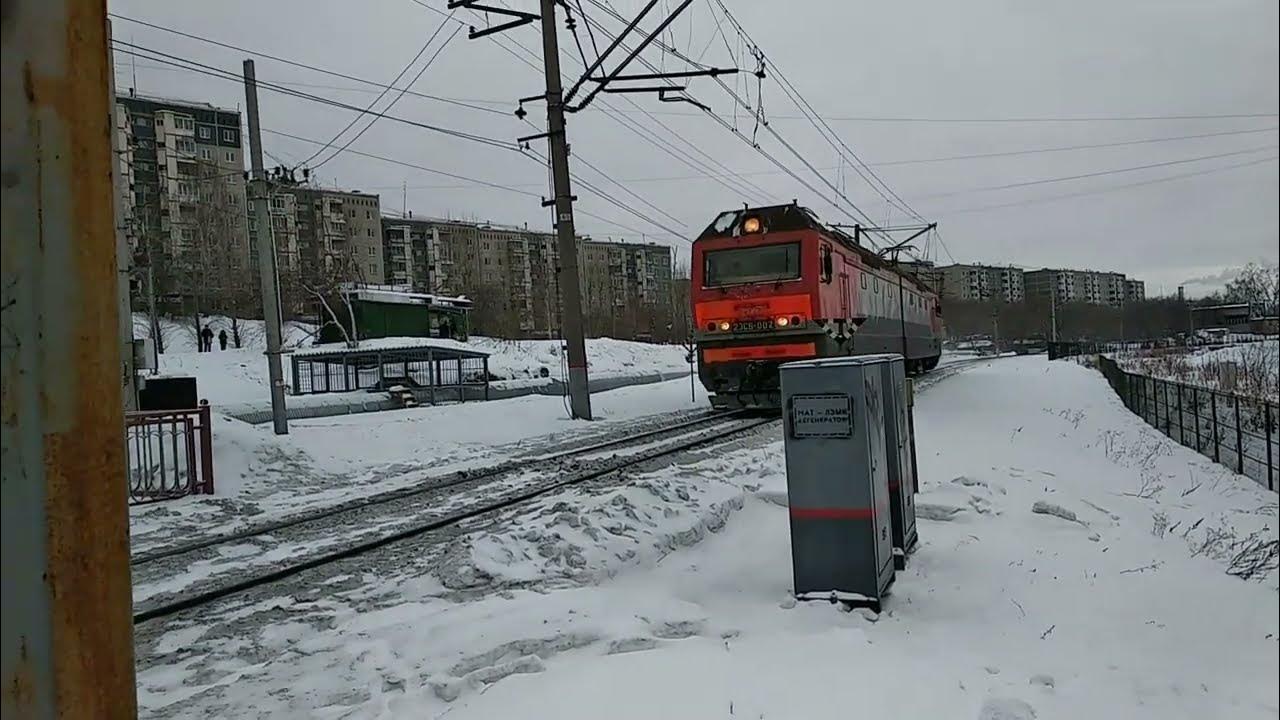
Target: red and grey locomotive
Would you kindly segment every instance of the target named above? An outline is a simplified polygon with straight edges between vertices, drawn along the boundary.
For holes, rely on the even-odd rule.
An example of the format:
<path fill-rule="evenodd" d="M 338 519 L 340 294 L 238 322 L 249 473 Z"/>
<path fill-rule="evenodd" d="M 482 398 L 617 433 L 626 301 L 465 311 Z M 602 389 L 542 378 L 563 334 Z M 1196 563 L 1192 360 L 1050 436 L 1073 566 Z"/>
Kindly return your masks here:
<path fill-rule="evenodd" d="M 700 376 L 716 407 L 776 408 L 779 404 L 778 364 L 799 359 L 892 352 L 904 355 L 909 373 L 934 369 L 940 357 L 942 327 L 941 306 L 935 292 L 838 229 L 823 224 L 810 210 L 794 204 L 724 211 L 693 242 L 691 291 Z"/>

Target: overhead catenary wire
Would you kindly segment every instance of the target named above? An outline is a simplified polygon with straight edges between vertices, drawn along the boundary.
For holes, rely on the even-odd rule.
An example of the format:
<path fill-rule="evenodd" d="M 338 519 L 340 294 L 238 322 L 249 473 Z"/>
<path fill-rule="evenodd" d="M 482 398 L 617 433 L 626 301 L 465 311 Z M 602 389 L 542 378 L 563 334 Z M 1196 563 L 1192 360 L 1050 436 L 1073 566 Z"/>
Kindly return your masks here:
<path fill-rule="evenodd" d="M 1271 156 L 1217 167 L 1186 172 L 1145 180 L 1106 187 L 1019 201 L 941 211 L 938 215 L 945 217 L 956 215 L 978 213 L 1001 209 L 1021 207 L 1030 205 L 1054 202 L 1080 197 L 1109 194 L 1114 192 L 1194 177 L 1209 175 L 1232 170 L 1255 166 L 1276 161 L 1280 156 Z"/>
<path fill-rule="evenodd" d="M 344 153 L 376 160 L 399 166 L 465 181 L 470 184 L 508 192 L 534 198 L 542 198 L 539 193 L 523 190 L 517 187 L 468 176 L 423 165 L 360 150 L 346 149 Z M 261 132 L 300 142 L 322 146 L 323 141 L 305 137 L 279 130 L 263 127 Z M 645 235 L 640 230 L 587 211 L 581 211 L 583 215 L 631 232 L 638 236 Z"/>
<path fill-rule="evenodd" d="M 808 116 L 810 123 L 822 138 L 843 158 L 847 154 L 853 160 L 850 164 L 855 172 L 883 199 L 917 220 L 924 222 L 924 218 L 904 200 L 858 156 L 813 107 L 781 70 L 775 61 L 769 60 L 770 71 L 784 93 L 800 111 Z M 727 8 L 722 0 L 715 0 L 728 21 L 732 24 L 742 38 L 756 48 L 756 52 L 763 67 L 764 55 L 759 46 Z M 757 105 L 762 105 L 762 94 L 758 92 Z"/>
<path fill-rule="evenodd" d="M 1194 157 L 1077 174 L 995 185 L 924 195 L 920 197 L 935 198 L 1019 188 L 1091 178 L 1185 164 L 1273 150 L 1280 146 L 1274 145 L 1267 145 L 1235 151 L 1205 155 Z"/>
<path fill-rule="evenodd" d="M 1058 123 L 1180 121 L 1273 118 L 1280 117 L 1280 113 L 1272 112 L 1248 113 L 1159 114 L 1118 116 L 1036 116 L 1008 117 L 934 117 L 825 115 L 828 121 L 855 122 L 981 123 Z M 108 12 L 109 17 L 216 46 L 324 74 L 379 88 L 387 88 L 385 84 L 372 80 L 216 40 L 113 12 Z M 465 99 L 451 98 L 405 89 L 409 95 L 491 113 L 507 115 L 503 110 L 483 107 L 482 104 L 505 105 L 510 101 L 499 99 Z M 648 114 L 667 116 L 700 117 L 701 113 L 672 111 L 648 110 Z M 355 90 L 348 88 L 280 81 L 276 84 L 339 90 Z M 807 120 L 804 115 L 771 114 L 772 120 Z M 696 67 L 706 67 L 699 61 L 690 61 Z"/>
<path fill-rule="evenodd" d="M 452 129 L 364 108 L 321 96 L 303 92 L 269 82 L 258 80 L 258 88 L 301 99 L 366 115 L 385 119 L 461 139 L 479 143 L 511 151 L 519 150 L 513 142 Z M 114 39 L 112 43 L 124 48 L 121 52 L 155 61 L 187 68 L 223 80 L 240 83 L 243 79 L 235 72 Z"/>
<path fill-rule="evenodd" d="M 426 52 L 445 27 L 445 22 L 441 21 L 436 28 L 413 57 L 380 94 L 368 104 L 366 110 L 372 110 L 391 90 L 395 83 L 401 80 Z M 455 28 L 454 33 L 449 36 L 422 66 L 414 77 L 381 111 L 389 111 L 421 77 L 461 28 Z M 318 149 L 298 165 L 306 165 L 325 151 L 360 121 L 362 116 L 356 116 L 333 137 L 330 144 Z M 374 117 L 369 120 L 368 124 L 346 143 L 343 148 L 347 148 L 372 127 L 378 118 Z M 335 152 L 311 166 L 312 170 L 318 169 L 340 153 Z"/>
<path fill-rule="evenodd" d="M 1045 147 L 971 154 L 880 161 L 867 163 L 874 167 L 951 162 L 1021 156 L 1039 154 L 1130 146 L 1186 140 L 1262 133 L 1280 130 L 1280 125 L 1271 127 L 1200 134 L 1141 139 L 1104 143 Z M 620 182 L 633 183 L 669 182 L 713 179 L 704 174 L 692 175 L 675 175 L 623 178 Z M 785 173 L 778 170 L 739 171 L 736 175 L 747 176 L 777 175 Z M 420 186 L 412 189 L 448 189 L 460 186 L 442 185 L 438 186 Z M 818 170 L 835 170 L 840 166 L 820 166 Z"/>
<path fill-rule="evenodd" d="M 259 87 L 357 112 L 362 114 L 395 120 L 446 134 L 479 141 L 508 150 L 519 151 L 515 144 L 490 138 L 463 133 L 386 114 L 385 112 L 372 112 L 360 107 L 338 102 L 325 98 L 278 87 L 273 84 L 259 81 Z M 175 56 L 126 43 L 122 43 L 133 49 L 123 50 L 126 54 L 151 53 L 156 56 L 140 55 L 154 61 L 173 64 L 184 68 L 183 62 L 190 69 L 217 78 L 236 82 L 240 82 L 240 78 L 232 72 Z M 662 223 L 658 222 L 593 186 L 592 192 L 606 201 L 676 237 L 684 237 L 681 233 Z M 634 232 L 640 232 L 626 226 L 618 225 Z"/>
<path fill-rule="evenodd" d="M 761 198 L 768 198 L 770 194 L 759 186 L 742 179 L 721 162 L 653 116 L 651 112 L 628 97 L 622 96 L 623 101 L 640 113 L 646 115 L 656 124 L 700 158 L 705 158 L 706 163 L 721 168 L 726 174 L 719 177 L 718 183 L 740 196 L 755 199 L 758 203 Z M 600 98 L 601 111 L 650 144 L 694 170 L 703 170 L 708 177 L 716 174 L 706 170 L 702 160 L 691 158 L 672 149 L 672 145 L 661 140 L 657 133 L 626 117 L 622 110 Z M 514 58 L 538 72 L 542 69 L 537 64 L 538 55 L 515 39 L 492 35 L 488 38 Z M 436 14 L 444 15 L 443 11 L 433 7 L 422 0 L 411 0 L 416 4 Z M 588 27 L 595 26 L 603 32 L 605 30 L 584 13 L 583 18 Z M 524 51 L 524 56 L 506 45 L 504 39 Z M 734 185 L 729 178 L 733 178 L 740 186 Z"/>
<path fill-rule="evenodd" d="M 499 101 L 470 101 L 414 91 L 408 88 L 396 88 L 380 82 L 259 51 L 197 35 L 173 28 L 118 14 L 108 12 L 110 17 L 218 47 L 322 74 L 352 81 L 380 89 L 403 90 L 408 95 L 495 114 L 508 115 L 504 111 L 487 108 L 475 103 L 494 102 Z M 295 85 L 301 87 L 312 87 L 318 89 L 353 90 L 355 89 L 293 82 L 273 81 L 277 85 Z"/>
<path fill-rule="evenodd" d="M 823 175 L 815 170 L 813 163 L 803 156 L 775 129 L 765 122 L 760 125 L 777 141 L 785 147 L 840 199 L 853 211 L 852 216 L 836 202 L 819 192 L 809 183 L 801 181 L 798 175 L 764 151 L 758 143 L 739 132 L 736 126 L 729 124 L 709 109 L 705 103 L 697 103 L 706 115 L 715 119 L 735 136 L 763 155 L 794 179 L 848 218 L 872 226 L 876 225 L 866 212 L 843 193 Z M 757 109 L 743 99 L 718 76 L 713 76 L 712 80 L 721 86 L 744 110 L 755 113 Z M 611 7 L 596 0 L 587 0 L 593 5 L 602 10 L 618 21 L 625 22 L 621 15 Z M 692 61 L 677 50 L 658 41 L 654 45 L 691 63 Z M 655 67 L 642 56 L 636 59 L 652 71 L 656 71 Z M 608 32 L 602 26 L 598 26 L 604 32 Z"/>

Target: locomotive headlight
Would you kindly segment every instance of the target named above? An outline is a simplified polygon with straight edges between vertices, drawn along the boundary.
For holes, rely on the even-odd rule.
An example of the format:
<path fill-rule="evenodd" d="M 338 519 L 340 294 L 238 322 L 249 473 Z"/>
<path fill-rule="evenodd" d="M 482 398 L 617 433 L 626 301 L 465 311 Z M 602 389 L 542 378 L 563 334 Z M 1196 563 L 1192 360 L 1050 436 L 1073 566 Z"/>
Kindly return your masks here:
<path fill-rule="evenodd" d="M 761 223 L 759 218 L 755 217 L 748 217 L 743 222 L 743 231 L 746 233 L 758 233 L 761 229 Z"/>
<path fill-rule="evenodd" d="M 720 330 L 726 332 L 730 330 L 731 324 L 727 321 L 721 321 L 718 326 Z"/>
<path fill-rule="evenodd" d="M 790 323 L 789 317 L 781 316 L 777 317 L 775 322 L 778 327 L 782 328 L 787 327 Z"/>

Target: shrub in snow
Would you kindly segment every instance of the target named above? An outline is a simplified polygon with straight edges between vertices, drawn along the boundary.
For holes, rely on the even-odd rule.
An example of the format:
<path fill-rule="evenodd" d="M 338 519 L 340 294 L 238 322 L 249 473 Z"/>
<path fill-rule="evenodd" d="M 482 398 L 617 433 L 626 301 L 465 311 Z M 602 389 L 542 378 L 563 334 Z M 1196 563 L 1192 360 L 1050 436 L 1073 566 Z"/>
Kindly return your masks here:
<path fill-rule="evenodd" d="M 1043 501 L 1036 501 L 1033 505 L 1031 509 L 1033 513 L 1050 515 L 1055 516 L 1068 521 L 1083 524 L 1074 512 L 1056 504 Z"/>

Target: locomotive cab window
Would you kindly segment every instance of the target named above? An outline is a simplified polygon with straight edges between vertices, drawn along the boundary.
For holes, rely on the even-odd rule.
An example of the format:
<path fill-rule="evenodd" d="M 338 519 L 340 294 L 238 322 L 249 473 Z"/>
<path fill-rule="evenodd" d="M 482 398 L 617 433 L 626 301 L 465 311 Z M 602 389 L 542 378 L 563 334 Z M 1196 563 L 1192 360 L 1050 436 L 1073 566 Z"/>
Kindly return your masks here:
<path fill-rule="evenodd" d="M 822 245 L 820 252 L 820 281 L 823 283 L 831 283 L 833 276 L 833 271 L 832 250 L 830 245 Z"/>
<path fill-rule="evenodd" d="M 704 287 L 719 287 L 732 285 L 758 283 L 770 283 L 798 279 L 800 275 L 800 242 L 787 243 L 710 251 L 705 254 Z"/>

